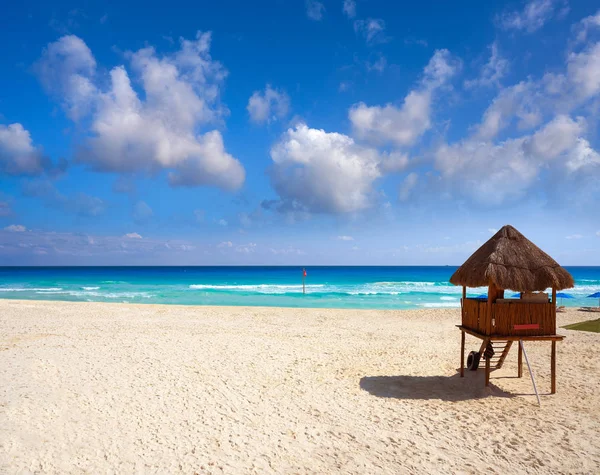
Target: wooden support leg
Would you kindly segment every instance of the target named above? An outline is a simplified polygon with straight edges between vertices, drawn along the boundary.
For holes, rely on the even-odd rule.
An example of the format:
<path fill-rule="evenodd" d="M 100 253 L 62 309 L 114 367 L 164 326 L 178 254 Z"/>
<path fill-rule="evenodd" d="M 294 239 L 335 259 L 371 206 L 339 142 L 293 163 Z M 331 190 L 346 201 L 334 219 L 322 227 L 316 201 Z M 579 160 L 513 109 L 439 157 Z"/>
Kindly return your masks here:
<path fill-rule="evenodd" d="M 521 346 L 519 343 L 518 348 L 518 377 L 521 378 L 523 374 L 523 370 L 522 366 L 523 360 L 523 351 Z"/>
<path fill-rule="evenodd" d="M 490 374 L 490 360 L 489 358 L 485 358 L 485 385 L 486 387 L 489 386 Z"/>
<path fill-rule="evenodd" d="M 551 394 L 555 394 L 556 392 L 556 341 L 552 341 L 551 358 Z"/>
<path fill-rule="evenodd" d="M 460 377 L 464 377 L 464 360 L 465 340 L 465 332 L 461 330 L 461 352 L 460 373 Z"/>

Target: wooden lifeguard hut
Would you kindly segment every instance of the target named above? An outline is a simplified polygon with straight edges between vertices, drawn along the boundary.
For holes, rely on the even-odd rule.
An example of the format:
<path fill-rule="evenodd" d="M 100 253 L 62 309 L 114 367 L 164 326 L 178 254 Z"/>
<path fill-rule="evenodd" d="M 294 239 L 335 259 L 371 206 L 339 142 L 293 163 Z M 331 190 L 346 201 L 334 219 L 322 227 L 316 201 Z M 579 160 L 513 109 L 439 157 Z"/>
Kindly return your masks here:
<path fill-rule="evenodd" d="M 465 347 L 465 333 L 482 340 L 480 350 L 470 355 L 476 369 L 480 358 L 485 358 L 485 386 L 489 385 L 490 371 L 501 368 L 514 341 L 519 341 L 518 364 L 518 376 L 522 377 L 522 341 L 551 341 L 551 394 L 556 393 L 556 343 L 565 337 L 556 334 L 556 291 L 574 287 L 574 281 L 569 272 L 510 225 L 506 225 L 484 244 L 451 276 L 450 283 L 463 286 L 461 305 L 462 313 L 462 324 L 457 326 L 461 332 L 461 357 L 460 376 L 464 377 Z M 487 299 L 466 298 L 466 287 L 488 287 Z M 505 298 L 505 289 L 520 293 L 520 298 Z M 551 299 L 543 291 L 552 289 Z"/>

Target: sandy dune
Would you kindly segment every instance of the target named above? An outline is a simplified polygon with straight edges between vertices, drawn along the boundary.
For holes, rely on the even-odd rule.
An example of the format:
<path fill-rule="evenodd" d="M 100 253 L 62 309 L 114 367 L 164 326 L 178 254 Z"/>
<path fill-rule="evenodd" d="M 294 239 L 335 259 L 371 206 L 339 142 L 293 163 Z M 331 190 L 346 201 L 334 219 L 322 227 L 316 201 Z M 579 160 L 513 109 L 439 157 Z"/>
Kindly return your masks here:
<path fill-rule="evenodd" d="M 516 378 L 516 350 L 512 351 L 503 369 L 492 374 L 492 389 L 483 389 L 483 372 L 467 372 L 465 379 L 458 378 L 460 333 L 454 326 L 459 320 L 459 310 L 372 311 L 191 307 L 85 303 L 0 301 L 0 473 L 298 473 L 333 472 L 356 473 L 546 473 L 550 472 L 593 473 L 600 472 L 600 335 L 561 330 L 568 338 L 558 345 L 558 394 L 542 396 L 542 408 L 538 407 L 528 377 Z M 548 394 L 550 344 L 527 345 L 541 392 Z M 559 316 L 561 325 L 596 316 L 571 310 Z M 478 348 L 478 340 L 467 338 L 467 349 Z"/>

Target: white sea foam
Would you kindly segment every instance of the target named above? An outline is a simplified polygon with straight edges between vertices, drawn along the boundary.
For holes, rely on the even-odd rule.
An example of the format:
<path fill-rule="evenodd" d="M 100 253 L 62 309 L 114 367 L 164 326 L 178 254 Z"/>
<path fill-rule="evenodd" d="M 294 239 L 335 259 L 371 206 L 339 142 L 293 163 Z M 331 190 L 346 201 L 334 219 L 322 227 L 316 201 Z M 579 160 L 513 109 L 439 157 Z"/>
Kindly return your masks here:
<path fill-rule="evenodd" d="M 1 289 L 0 287 L 0 292 L 22 292 L 31 291 L 40 292 L 49 291 L 47 292 L 54 291 L 60 291 L 63 289 L 61 288 L 56 287 L 42 288 L 34 288 L 14 287 L 2 287 Z"/>
<path fill-rule="evenodd" d="M 89 287 L 85 287 L 85 286 L 81 288 L 84 290 L 97 290 L 101 288 L 99 287 L 93 287 L 95 286 Z"/>
<path fill-rule="evenodd" d="M 439 300 L 448 301 L 456 301 L 457 299 L 456 297 L 452 297 L 443 296 L 439 298 L 441 299 Z"/>
<path fill-rule="evenodd" d="M 109 292 L 105 293 L 88 290 L 72 290 L 54 289 L 52 290 L 36 291 L 37 294 L 44 295 L 48 295 L 52 294 L 59 295 L 67 295 L 75 297 L 95 297 L 112 299 L 133 298 L 151 298 L 155 296 L 147 292 Z"/>
<path fill-rule="evenodd" d="M 236 291 L 253 292 L 265 294 L 280 294 L 294 292 L 302 292 L 303 287 L 301 284 L 295 285 L 260 284 L 253 285 L 249 284 L 232 285 L 226 284 L 217 284 L 213 285 L 209 284 L 193 284 L 188 287 L 193 290 L 225 290 Z M 324 288 L 324 284 L 312 284 L 304 286 L 307 291 Z"/>

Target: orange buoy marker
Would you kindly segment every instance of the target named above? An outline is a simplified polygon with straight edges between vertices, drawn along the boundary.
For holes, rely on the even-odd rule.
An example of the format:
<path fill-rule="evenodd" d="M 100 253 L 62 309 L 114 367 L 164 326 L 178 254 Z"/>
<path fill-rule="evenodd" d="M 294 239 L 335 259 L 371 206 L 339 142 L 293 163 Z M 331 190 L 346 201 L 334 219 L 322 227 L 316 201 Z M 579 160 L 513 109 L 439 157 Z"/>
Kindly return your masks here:
<path fill-rule="evenodd" d="M 305 291 L 305 281 L 307 274 L 307 273 L 304 267 L 302 270 L 302 276 L 303 294 L 307 293 Z"/>

